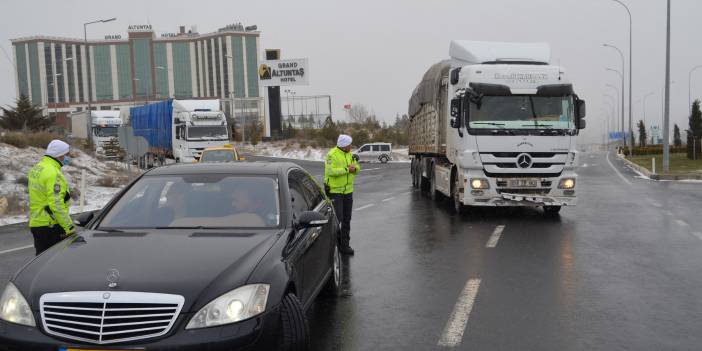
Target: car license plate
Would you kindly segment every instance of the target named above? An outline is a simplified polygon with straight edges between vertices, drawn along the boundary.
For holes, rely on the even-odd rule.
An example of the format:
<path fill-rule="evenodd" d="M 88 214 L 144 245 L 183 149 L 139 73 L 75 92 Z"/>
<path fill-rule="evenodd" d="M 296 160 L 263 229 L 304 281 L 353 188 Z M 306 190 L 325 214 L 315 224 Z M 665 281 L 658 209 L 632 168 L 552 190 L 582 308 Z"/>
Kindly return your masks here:
<path fill-rule="evenodd" d="M 74 348 L 60 348 L 59 351 L 131 351 L 144 350 L 142 349 L 122 350 L 117 350 L 97 349 L 82 349 Z"/>
<path fill-rule="evenodd" d="M 526 178 L 522 179 L 509 179 L 508 182 L 509 187 L 514 188 L 524 188 L 537 187 L 538 185 L 538 179 Z"/>

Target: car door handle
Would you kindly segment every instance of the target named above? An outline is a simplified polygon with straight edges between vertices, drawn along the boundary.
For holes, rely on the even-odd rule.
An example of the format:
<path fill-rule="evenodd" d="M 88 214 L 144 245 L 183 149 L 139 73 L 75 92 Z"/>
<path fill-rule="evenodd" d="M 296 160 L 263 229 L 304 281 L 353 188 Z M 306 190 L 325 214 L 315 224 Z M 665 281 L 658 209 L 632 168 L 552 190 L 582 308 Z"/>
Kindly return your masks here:
<path fill-rule="evenodd" d="M 320 231 L 319 230 L 315 230 L 311 233 L 311 237 L 310 241 L 314 242 L 318 237 L 320 233 Z"/>

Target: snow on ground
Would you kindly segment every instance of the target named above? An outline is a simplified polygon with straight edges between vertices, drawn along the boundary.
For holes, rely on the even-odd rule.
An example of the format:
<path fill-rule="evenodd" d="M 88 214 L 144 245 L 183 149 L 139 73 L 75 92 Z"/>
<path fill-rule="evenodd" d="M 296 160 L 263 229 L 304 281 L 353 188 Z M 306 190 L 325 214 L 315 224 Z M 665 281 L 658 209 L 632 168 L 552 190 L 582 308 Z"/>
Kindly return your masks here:
<path fill-rule="evenodd" d="M 304 160 L 313 161 L 324 161 L 329 148 L 322 148 L 309 146 L 301 147 L 299 143 L 273 142 L 264 142 L 253 147 L 249 145 L 239 146 L 239 150 L 258 156 L 274 157 L 283 158 Z M 392 156 L 394 162 L 409 162 L 408 149 L 406 148 L 393 149 Z"/>
<path fill-rule="evenodd" d="M 126 180 L 127 174 L 120 163 L 99 160 L 77 149 L 72 149 L 74 156 L 70 165 L 62 168 L 73 194 L 79 194 L 81 173 L 85 170 L 85 183 L 86 187 L 85 202 L 85 211 L 100 209 L 119 191 L 120 187 Z M 28 194 L 26 185 L 21 183 L 26 182 L 25 178 L 28 172 L 44 155 L 44 149 L 30 147 L 23 149 L 6 144 L 0 143 L 0 172 L 2 176 L 0 180 L 0 199 L 5 198 L 8 202 L 8 212 L 0 215 L 0 225 L 27 222 L 27 212 Z M 79 213 L 79 201 L 77 197 L 71 201 L 71 213 Z M 99 186 L 105 184 L 110 178 L 116 183 L 115 187 Z"/>

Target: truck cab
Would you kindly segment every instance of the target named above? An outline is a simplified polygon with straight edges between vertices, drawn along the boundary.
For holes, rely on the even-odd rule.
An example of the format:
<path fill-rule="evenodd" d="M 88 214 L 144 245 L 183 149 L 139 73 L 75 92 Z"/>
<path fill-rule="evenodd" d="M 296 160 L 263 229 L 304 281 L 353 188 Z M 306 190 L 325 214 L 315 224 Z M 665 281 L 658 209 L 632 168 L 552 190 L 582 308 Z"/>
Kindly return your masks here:
<path fill-rule="evenodd" d="M 549 64 L 550 50 L 547 44 L 489 43 L 485 42 L 453 41 L 450 48 L 450 58 L 434 67 L 434 84 L 424 87 L 429 93 L 416 90 L 410 105 L 411 125 L 410 140 L 428 140 L 425 130 L 434 131 L 435 140 L 410 146 L 413 162 L 414 182 L 428 188 L 430 192 L 445 195 L 453 199 L 457 210 L 465 206 L 542 206 L 546 212 L 557 213 L 564 206 L 576 206 L 578 153 L 576 141 L 580 129 L 585 127 L 585 103 L 575 93 L 562 68 Z M 439 98 L 422 102 L 422 96 L 431 96 L 434 91 Z M 435 121 L 436 127 L 429 126 L 428 121 Z"/>
<path fill-rule="evenodd" d="M 229 143 L 229 131 L 224 113 L 220 111 L 219 100 L 173 100 L 173 131 L 172 136 L 173 154 L 176 162 L 194 162 L 200 158 L 201 154 L 206 148 L 217 147 L 221 147 Z"/>
<path fill-rule="evenodd" d="M 91 131 L 94 143 L 96 147 L 96 153 L 108 156 L 114 156 L 112 155 L 107 155 L 109 147 L 108 144 L 118 142 L 118 129 L 122 122 L 122 121 L 119 115 L 119 111 L 93 111 L 91 127 Z"/>

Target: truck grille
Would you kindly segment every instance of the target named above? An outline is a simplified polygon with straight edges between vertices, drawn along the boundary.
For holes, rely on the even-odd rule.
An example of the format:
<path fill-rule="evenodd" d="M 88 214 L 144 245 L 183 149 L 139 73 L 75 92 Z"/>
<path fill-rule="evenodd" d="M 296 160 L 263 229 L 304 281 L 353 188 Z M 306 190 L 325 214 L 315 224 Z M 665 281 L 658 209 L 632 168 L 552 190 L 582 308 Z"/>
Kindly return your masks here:
<path fill-rule="evenodd" d="M 97 344 L 107 344 L 139 340 L 165 335 L 171 329 L 179 314 L 184 302 L 184 297 L 176 295 L 134 292 L 102 292 L 89 291 L 85 292 L 52 293 L 43 295 L 40 300 L 42 324 L 48 334 L 71 340 Z"/>

